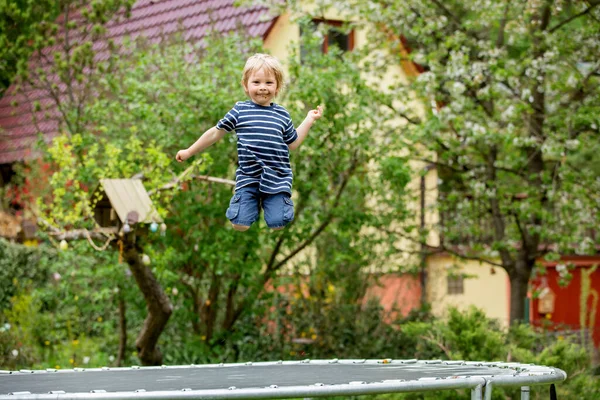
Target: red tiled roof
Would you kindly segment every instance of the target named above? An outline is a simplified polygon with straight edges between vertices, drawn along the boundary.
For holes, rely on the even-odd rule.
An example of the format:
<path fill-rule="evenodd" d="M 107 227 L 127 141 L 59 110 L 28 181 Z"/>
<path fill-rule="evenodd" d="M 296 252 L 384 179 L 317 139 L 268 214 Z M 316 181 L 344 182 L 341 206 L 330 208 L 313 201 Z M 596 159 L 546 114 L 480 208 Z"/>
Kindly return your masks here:
<path fill-rule="evenodd" d="M 266 38 L 270 29 L 277 18 L 269 14 L 269 10 L 265 6 L 234 7 L 234 0 L 138 0 L 133 7 L 129 19 L 117 18 L 107 24 L 107 33 L 104 39 L 111 38 L 117 43 L 124 37 L 145 37 L 154 42 L 159 41 L 163 35 L 180 31 L 182 26 L 185 40 L 196 41 L 205 36 L 210 28 L 224 33 L 234 30 L 240 26 L 246 29 L 249 36 Z M 45 141 L 49 142 L 58 132 L 60 115 L 49 95 L 45 90 L 28 88 L 18 92 L 13 84 L 6 92 L 0 103 L 0 164 L 10 163 L 32 157 L 31 148 L 41 132 Z M 106 40 L 95 42 L 94 49 L 98 51 L 97 59 L 106 59 Z M 36 100 L 40 102 L 44 111 L 35 113 L 35 121 L 32 104 Z M 44 50 L 44 54 L 51 54 L 58 46 L 54 46 Z M 31 62 L 36 66 L 42 66 L 38 63 Z"/>

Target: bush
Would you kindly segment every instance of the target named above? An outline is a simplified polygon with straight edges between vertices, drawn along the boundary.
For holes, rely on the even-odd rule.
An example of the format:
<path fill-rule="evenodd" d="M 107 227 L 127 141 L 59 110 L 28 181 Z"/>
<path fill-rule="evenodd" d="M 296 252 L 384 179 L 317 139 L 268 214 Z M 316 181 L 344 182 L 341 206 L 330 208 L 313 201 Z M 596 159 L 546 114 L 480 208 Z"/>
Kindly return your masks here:
<path fill-rule="evenodd" d="M 448 320 L 437 319 L 430 322 L 411 322 L 401 326 L 405 334 L 417 340 L 415 358 L 429 359 L 487 361 L 502 361 L 551 366 L 564 370 L 569 378 L 565 382 L 557 384 L 558 398 L 563 399 L 597 399 L 600 392 L 600 379 L 592 373 L 591 359 L 586 349 L 578 344 L 563 338 L 551 338 L 531 326 L 522 324 L 513 326 L 507 330 L 502 329 L 496 320 L 487 318 L 481 310 L 472 307 L 464 311 L 450 308 Z M 467 393 L 459 391 L 453 392 L 446 391 L 426 394 L 396 395 L 397 399 L 456 399 L 468 397 Z M 493 399 L 520 398 L 519 388 L 498 388 L 493 389 Z M 531 387 L 531 399 L 548 399 L 548 385 Z"/>
<path fill-rule="evenodd" d="M 48 266 L 40 261 L 47 259 L 53 255 L 54 251 L 43 246 L 38 248 L 26 246 L 10 242 L 0 237 L 0 309 L 7 309 L 10 305 L 10 299 L 19 289 L 19 287 L 25 287 L 31 285 L 41 286 L 48 278 Z"/>
<path fill-rule="evenodd" d="M 10 244 L 5 254 L 17 254 L 8 261 L 1 259 L 8 269 L 0 271 L 2 275 L 16 274 L 3 293 L 10 295 L 0 314 L 0 368 L 10 369 L 31 368 L 70 368 L 76 366 L 100 366 L 115 365 L 119 346 L 118 303 L 122 297 L 128 306 L 126 314 L 130 333 L 128 339 L 129 347 L 124 362 L 128 364 L 138 364 L 133 346 L 133 335 L 142 325 L 145 314 L 144 302 L 138 292 L 125 264 L 118 264 L 116 251 L 97 252 L 84 243 L 72 242 L 68 251 L 56 251 L 43 246 L 36 249 Z"/>

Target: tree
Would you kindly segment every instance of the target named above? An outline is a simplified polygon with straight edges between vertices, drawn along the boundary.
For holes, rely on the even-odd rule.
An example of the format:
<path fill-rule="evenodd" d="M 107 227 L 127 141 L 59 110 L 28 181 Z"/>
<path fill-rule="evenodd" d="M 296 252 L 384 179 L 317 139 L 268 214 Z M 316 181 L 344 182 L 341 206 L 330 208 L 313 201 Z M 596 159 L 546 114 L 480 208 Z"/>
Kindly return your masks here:
<path fill-rule="evenodd" d="M 188 317 L 181 320 L 180 332 L 191 328 L 195 335 L 210 346 L 217 346 L 236 333 L 235 327 L 247 316 L 262 313 L 259 299 L 267 297 L 266 288 L 281 273 L 289 271 L 300 254 L 311 263 L 307 250 L 314 246 L 327 254 L 334 242 L 353 249 L 353 254 L 363 254 L 349 268 L 382 261 L 386 254 L 375 246 L 383 241 L 381 235 L 359 231 L 375 222 L 375 211 L 366 206 L 367 199 L 376 195 L 375 178 L 365 171 L 387 157 L 394 147 L 372 139 L 371 127 L 385 121 L 387 112 L 381 107 L 380 98 L 360 74 L 361 53 L 343 54 L 333 48 L 328 55 L 321 55 L 318 36 L 306 45 L 315 51 L 307 52 L 301 64 L 296 54 L 289 61 L 291 82 L 280 102 L 287 105 L 297 122 L 316 104 L 325 104 L 331 116 L 313 127 L 310 139 L 294 155 L 296 220 L 287 230 L 272 233 L 260 222 L 251 231 L 241 234 L 231 231 L 223 212 L 231 195 L 231 186 L 216 182 L 232 176 L 237 158 L 232 135 L 201 155 L 188 167 L 174 162 L 176 150 L 194 141 L 202 131 L 213 125 L 238 101 L 245 98 L 239 79 L 246 57 L 261 50 L 260 43 L 249 41 L 242 33 L 228 37 L 207 37 L 200 46 L 167 37 L 160 45 L 149 45 L 141 41 L 127 45 L 119 59 L 111 57 L 111 67 L 92 77 L 94 96 L 78 107 L 66 103 L 64 116 L 71 116 L 76 109 L 78 131 L 68 131 L 56 138 L 46 152 L 48 161 L 54 166 L 50 196 L 38 205 L 44 218 L 60 229 L 95 229 L 90 192 L 101 178 L 141 176 L 159 211 L 167 219 L 168 235 L 136 236 L 136 241 L 127 242 L 124 255 L 134 275 L 153 276 L 185 289 L 184 311 Z M 146 299 L 150 309 L 153 303 L 160 309 L 164 292 L 160 289 Z M 153 346 L 149 346 L 145 363 L 159 362 Z M 167 322 L 163 323 L 150 332 L 155 345 Z M 141 248 L 153 261 L 151 266 L 140 266 Z M 336 266 L 345 267 L 338 256 Z M 137 253 L 127 253 L 138 247 Z"/>
<path fill-rule="evenodd" d="M 0 97 L 11 83 L 19 68 L 24 69 L 33 49 L 33 43 L 38 43 L 43 39 L 39 36 L 45 24 L 52 22 L 58 14 L 59 8 L 58 2 L 45 0 L 41 1 L 23 0 L 13 0 L 0 3 Z"/>
<path fill-rule="evenodd" d="M 439 224 L 430 227 L 440 233 L 440 246 L 429 246 L 430 251 L 446 251 L 466 259 L 482 260 L 505 269 L 510 279 L 511 289 L 510 321 L 522 320 L 529 279 L 538 262 L 544 258 L 557 260 L 563 254 L 595 253 L 599 237 L 594 233 L 599 221 L 598 203 L 600 183 L 597 179 L 600 89 L 600 64 L 597 56 L 600 50 L 600 1 L 559 1 L 547 0 L 522 2 L 438 1 L 381 1 L 326 2 L 362 16 L 373 29 L 371 38 L 375 47 L 385 42 L 392 51 L 391 63 L 406 62 L 421 73 L 405 85 L 399 81 L 393 89 L 396 99 L 416 98 L 425 106 L 423 111 L 389 103 L 398 118 L 406 122 L 403 139 L 411 150 L 410 158 L 424 161 L 435 167 L 441 181 L 435 211 L 440 215 Z"/>
<path fill-rule="evenodd" d="M 64 136 L 53 144 L 64 147 L 60 151 L 48 152 L 54 169 L 65 169 L 52 175 L 49 195 L 38 198 L 38 207 L 31 207 L 31 211 L 60 239 L 66 237 L 77 238 L 79 233 L 84 232 L 94 227 L 89 191 L 97 186 L 98 180 L 92 183 L 87 179 L 75 180 L 76 173 L 67 167 L 84 164 L 91 152 L 78 146 L 91 144 L 94 140 L 84 134 L 89 127 L 89 118 L 85 106 L 91 102 L 102 75 L 111 72 L 116 52 L 113 41 L 104 39 L 105 25 L 111 19 L 126 17 L 132 5 L 133 0 L 110 0 L 90 2 L 78 0 L 61 2 L 53 4 L 61 15 L 56 21 L 43 19 L 52 17 L 45 14 L 40 23 L 31 28 L 36 33 L 31 61 L 21 64 L 17 81 L 17 89 L 27 100 L 33 88 L 44 94 L 41 100 L 35 100 L 31 108 L 33 120 L 40 132 L 39 123 L 48 118 L 57 121 L 58 129 Z M 138 350 L 142 362 L 148 364 L 161 363 L 162 356 L 156 346 L 160 333 L 168 321 L 171 311 L 171 305 L 151 271 L 141 260 L 142 249 L 134 232 L 121 238 L 124 244 L 124 258 L 129 265 L 148 304 L 148 317 L 137 341 Z M 62 209 L 56 208 L 47 214 L 46 203 L 51 205 L 62 204 Z M 151 153 L 150 158 L 160 166 L 160 154 Z M 139 142 L 132 140 L 127 143 L 134 151 Z M 63 229 L 71 230 L 84 227 L 84 231 L 63 233 Z M 121 165 L 114 165 L 115 171 L 124 172 Z M 108 54 L 107 61 L 98 56 L 102 53 Z M 120 153 L 121 149 L 114 149 L 113 155 Z M 108 244 L 115 236 L 108 235 Z M 67 211 L 75 203 L 75 209 Z"/>
<path fill-rule="evenodd" d="M 109 40 L 100 41 L 105 29 L 105 24 L 112 18 L 126 18 L 133 4 L 134 0 L 106 0 L 90 2 L 83 0 L 63 0 L 51 2 L 14 1 L 6 4 L 5 27 L 5 36 L 0 36 L 0 40 L 6 40 L 5 49 L 7 66 L 5 79 L 10 79 L 16 73 L 15 81 L 17 88 L 28 100 L 29 93 L 22 87 L 42 89 L 45 95 L 53 100 L 50 106 L 35 98 L 33 116 L 36 123 L 46 118 L 55 118 L 57 112 L 61 117 L 61 121 L 71 133 L 81 128 L 77 124 L 83 101 L 91 96 L 89 90 L 93 84 L 92 79 L 99 68 L 107 68 L 111 64 L 98 61 L 97 52 L 91 48 L 95 40 L 106 53 L 112 51 L 114 43 Z M 72 115 L 66 116 L 67 107 Z"/>

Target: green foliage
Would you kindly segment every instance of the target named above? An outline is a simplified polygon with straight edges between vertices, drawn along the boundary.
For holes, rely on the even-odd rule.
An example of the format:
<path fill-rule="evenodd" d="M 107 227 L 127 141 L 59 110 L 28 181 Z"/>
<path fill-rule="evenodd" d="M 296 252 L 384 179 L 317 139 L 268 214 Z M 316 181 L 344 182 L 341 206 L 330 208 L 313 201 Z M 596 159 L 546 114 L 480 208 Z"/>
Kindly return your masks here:
<path fill-rule="evenodd" d="M 410 171 L 407 167 L 407 161 L 399 157 L 392 156 L 381 160 L 380 167 L 381 171 L 381 175 L 384 181 L 385 182 L 390 184 L 389 190 L 393 191 L 396 194 L 398 198 L 402 198 L 402 196 L 411 176 Z"/>
<path fill-rule="evenodd" d="M 41 25 L 53 20 L 58 14 L 58 5 L 56 1 L 11 0 L 0 2 L 0 98 L 9 86 L 18 70 L 20 64 L 24 64 L 33 50 L 31 44 L 35 39 Z"/>
<path fill-rule="evenodd" d="M 0 238 L 0 309 L 7 309 L 10 303 L 10 298 L 16 294 L 20 288 L 27 288 L 31 286 L 43 286 L 44 282 L 48 280 L 49 270 L 44 268 L 39 268 L 41 259 L 50 257 L 53 252 L 45 250 L 21 245 L 9 242 L 7 240 Z"/>
<path fill-rule="evenodd" d="M 73 320 L 72 301 L 67 301 L 52 309 L 48 309 L 48 305 L 44 303 L 43 292 L 33 291 L 32 294 L 22 294 L 15 296 L 11 299 L 11 308 L 4 311 L 3 319 L 6 321 L 0 331 L 0 357 L 3 361 L 0 364 L 3 368 L 17 370 L 26 366 L 37 369 L 56 368 L 92 367 L 109 365 L 114 359 L 112 346 L 106 344 L 108 330 L 104 331 L 102 336 L 89 338 L 78 329 L 85 329 L 86 321 Z M 98 317 L 94 323 L 101 323 L 102 319 Z M 70 313 L 62 317 L 63 312 Z"/>
<path fill-rule="evenodd" d="M 394 322 L 376 301 L 366 302 L 362 293 L 367 283 L 358 270 L 345 270 L 347 282 L 334 272 L 335 268 L 318 268 L 310 274 L 277 279 L 274 290 L 263 294 L 253 308 L 254 313 L 245 313 L 229 336 L 218 336 L 210 341 L 190 333 L 190 314 L 184 306 L 187 301 L 175 287 L 181 287 L 176 276 L 160 265 L 155 269 L 175 307 L 172 321 L 163 337 L 162 346 L 167 364 L 235 362 L 258 360 L 321 358 L 370 358 L 508 361 L 553 366 L 565 370 L 570 378 L 557 386 L 561 399 L 592 399 L 600 384 L 597 377 L 592 376 L 590 355 L 586 349 L 565 337 L 550 335 L 526 325 L 516 325 L 506 331 L 494 320 L 486 318 L 481 310 L 472 308 L 462 312 L 451 308 L 446 319 L 433 318 L 425 311 Z M 144 306 L 129 277 L 112 256 L 99 263 L 83 242 L 71 251 L 58 253 L 50 266 L 39 266 L 61 274 L 47 285 L 22 289 L 11 301 L 11 308 L 4 311 L 4 320 L 11 326 L 8 330 L 0 328 L 0 348 L 3 360 L 1 368 L 63 368 L 114 365 L 117 346 L 117 317 L 113 311 L 118 294 L 125 295 L 128 306 L 127 318 L 132 334 L 141 326 Z M 466 391 L 377 396 L 388 399 L 458 399 L 468 395 Z M 518 390 L 496 387 L 493 398 L 501 399 L 505 396 L 518 396 Z M 137 363 L 131 343 L 127 353 L 126 366 Z M 532 398 L 545 398 L 548 388 L 533 388 Z M 352 280 L 362 281 L 358 288 L 347 283 Z"/>
<path fill-rule="evenodd" d="M 412 337 L 417 337 L 421 339 L 417 342 L 415 357 L 422 359 L 435 359 L 440 357 L 440 351 L 443 351 L 443 358 L 465 360 L 493 360 L 500 359 L 504 356 L 502 347 L 504 343 L 503 336 L 497 322 L 486 318 L 482 310 L 471 308 L 467 311 L 462 313 L 455 309 L 450 309 L 448 321 L 437 325 L 432 329 L 431 323 L 425 322 L 410 323 L 402 326 L 403 332 Z"/>
<path fill-rule="evenodd" d="M 361 27 L 368 30 L 369 45 L 375 55 L 384 46 L 389 49 L 388 65 L 399 65 L 401 57 L 409 67 L 418 62 L 422 72 L 417 76 L 388 83 L 395 102 L 390 102 L 394 117 L 389 123 L 403 122 L 402 136 L 409 159 L 429 161 L 436 168 L 440 195 L 432 206 L 441 217 L 427 228 L 443 234 L 440 247 L 461 256 L 499 259 L 511 278 L 513 289 L 523 293 L 511 307 L 511 320 L 521 319 L 526 285 L 536 261 L 549 251 L 549 243 L 557 254 L 594 254 L 599 239 L 592 233 L 599 220 L 597 195 L 600 190 L 597 178 L 597 137 L 600 130 L 598 107 L 600 100 L 599 70 L 597 61 L 600 6 L 586 2 L 537 2 L 461 1 L 427 3 L 416 1 L 318 1 L 321 10 L 330 7 L 342 10 L 344 16 L 361 15 Z M 398 46 L 401 41 L 410 54 L 399 57 Z M 410 107 L 408 101 L 420 101 L 425 107 Z M 405 235 L 419 226 L 402 226 Z M 469 254 L 456 250 L 456 244 L 470 250 Z"/>
<path fill-rule="evenodd" d="M 125 363 L 136 363 L 133 342 L 133 333 L 142 326 L 145 305 L 140 296 L 125 264 L 119 264 L 115 252 L 96 253 L 86 242 L 72 244 L 69 251 L 49 251 L 42 246 L 37 252 L 52 256 L 37 258 L 27 266 L 33 273 L 44 274 L 44 280 L 24 285 L 25 279 L 14 279 L 18 283 L 10 300 L 10 306 L 4 307 L 0 321 L 10 327 L 0 333 L 1 350 L 8 368 L 30 366 L 67 368 L 77 366 L 103 366 L 115 362 L 119 340 L 117 336 L 119 320 L 115 312 L 119 300 L 123 297 L 128 306 L 126 315 L 132 336 L 128 339 L 129 349 Z M 17 350 L 17 356 L 13 356 L 12 350 Z"/>
<path fill-rule="evenodd" d="M 499 326 L 497 321 L 485 317 L 482 311 L 475 308 L 471 308 L 463 312 L 450 308 L 447 319 L 436 319 L 427 322 L 421 321 L 410 322 L 399 326 L 407 339 L 416 342 L 416 352 L 411 354 L 416 358 L 429 359 L 486 361 L 506 361 L 551 366 L 564 370 L 569 375 L 565 382 L 557 384 L 558 397 L 562 399 L 595 399 L 600 389 L 600 379 L 593 375 L 590 356 L 586 348 L 566 338 L 548 335 L 542 331 L 536 331 L 529 325 L 516 324 L 507 331 Z M 443 391 L 428 393 L 376 396 L 383 399 L 461 399 L 470 396 L 467 391 Z M 520 398 L 520 388 L 506 388 L 494 387 L 492 399 Z M 531 386 L 531 399 L 548 399 L 548 386 Z"/>
<path fill-rule="evenodd" d="M 127 13 L 133 4 L 134 0 L 104 0 L 91 2 L 84 0 L 4 0 L 0 4 L 0 97 L 16 76 L 28 80 L 33 73 L 29 69 L 29 57 L 42 58 L 41 51 L 49 46 L 65 44 L 64 38 L 55 33 L 69 31 L 76 32 L 84 37 L 93 38 L 104 32 L 104 24 L 118 12 Z M 79 43 L 68 43 L 72 50 L 67 57 L 63 57 L 59 51 L 51 55 L 55 58 L 57 70 L 49 70 L 63 77 L 73 77 L 75 82 L 81 82 L 85 68 L 95 64 L 93 57 L 95 52 L 91 51 L 91 43 L 87 41 Z M 35 79 L 47 79 L 46 71 L 37 70 Z M 79 22 L 74 22 L 74 11 L 81 11 L 77 17 Z M 62 21 L 55 19 L 60 13 L 65 17 Z"/>
<path fill-rule="evenodd" d="M 424 358 L 538 358 L 540 337 L 523 329 L 509 337 L 477 310 L 461 313 L 451 310 L 448 322 L 428 318 L 391 326 L 384 322 L 388 317 L 375 303 L 363 303 L 367 282 L 362 273 L 367 266 L 389 265 L 397 237 L 386 229 L 394 222 L 401 222 L 408 212 L 404 196 L 410 173 L 408 158 L 398 156 L 406 138 L 414 146 L 429 138 L 437 144 L 448 121 L 428 113 L 426 123 L 402 129 L 402 136 L 373 138 L 374 127 L 399 131 L 389 126 L 391 98 L 370 86 L 363 76 L 381 79 L 385 71 L 359 51 L 349 54 L 308 51 L 300 64 L 296 53 L 289 61 L 289 87 L 277 101 L 289 109 L 297 125 L 312 107 L 323 102 L 327 110 L 299 151 L 292 155 L 296 220 L 287 230 L 270 232 L 261 220 L 246 234 L 231 231 L 224 214 L 232 188 L 228 186 L 192 178 L 191 174 L 232 178 L 236 162 L 235 137 L 229 136 L 198 157 L 186 176 L 180 175 L 187 166 L 173 162 L 176 150 L 190 144 L 206 129 L 214 125 L 244 95 L 239 79 L 246 56 L 261 49 L 259 43 L 246 41 L 243 32 L 222 38 L 208 37 L 200 48 L 175 39 L 156 46 L 141 42 L 129 43 L 121 57 L 113 55 L 90 74 L 94 97 L 62 102 L 64 135 L 55 140 L 46 154 L 55 171 L 50 181 L 51 199 L 38 204 L 43 216 L 61 229 L 93 228 L 93 191 L 101 178 L 122 178 L 141 174 L 169 228 L 166 235 L 140 235 L 138 244 L 151 259 L 151 268 L 175 308 L 160 344 L 168 364 L 308 357 L 372 357 L 413 358 L 416 350 Z M 63 252 L 43 268 L 62 277 L 41 288 L 24 289 L 13 297 L 13 309 L 4 315 L 12 322 L 9 334 L 1 333 L 7 349 L 17 345 L 17 334 L 28 339 L 20 352 L 25 358 L 11 361 L 12 365 L 99 365 L 113 362 L 118 345 L 116 310 L 118 301 L 126 302 L 129 337 L 141 328 L 146 306 L 113 247 L 96 254 L 84 241 Z M 55 57 L 60 78 L 66 79 L 91 65 L 91 47 L 83 42 L 80 51 Z M 558 346 L 544 355 L 545 362 L 562 353 L 567 368 L 581 368 L 586 363 L 574 364 L 581 349 Z M 307 37 L 306 50 L 320 45 L 318 34 Z M 130 339 L 125 364 L 137 363 Z M 579 387 L 592 387 L 588 373 L 580 373 Z M 111 15 L 95 9 L 90 16 L 101 22 Z M 466 157 L 471 154 L 457 140 L 449 142 Z M 41 332 L 30 320 L 34 315 L 40 326 L 52 326 L 51 330 Z M 447 196 L 454 202 L 466 201 L 458 191 Z M 402 99 L 411 97 L 399 88 L 393 95 Z M 161 190 L 179 176 L 172 189 Z M 264 290 L 272 285 L 281 291 Z"/>
<path fill-rule="evenodd" d="M 8 366 L 13 366 L 21 364 L 33 364 L 39 356 L 40 348 L 39 343 L 36 339 L 44 328 L 36 323 L 36 318 L 38 305 L 35 299 L 27 295 L 15 296 L 11 299 L 11 308 L 4 312 L 3 319 L 5 321 L 3 329 L 0 335 L 0 352 L 2 359 L 8 361 Z"/>
<path fill-rule="evenodd" d="M 82 108 L 68 102 L 60 105 L 75 113 L 65 113 L 66 133 L 56 138 L 46 152 L 46 159 L 54 172 L 50 180 L 50 196 L 36 204 L 43 218 L 60 229 L 93 228 L 94 191 L 100 179 L 142 175 L 146 189 L 153 193 L 153 202 L 170 228 L 165 236 L 153 235 L 137 239 L 151 259 L 153 271 L 167 292 L 176 296 L 174 314 L 167 332 L 192 331 L 195 345 L 185 357 L 192 358 L 207 347 L 213 351 L 232 334 L 237 323 L 250 315 L 263 315 L 265 305 L 257 301 L 264 291 L 264 285 L 281 270 L 292 271 L 292 258 L 313 244 L 319 255 L 310 268 L 327 265 L 319 275 L 324 279 L 355 276 L 365 266 L 384 262 L 385 251 L 378 251 L 378 244 L 386 245 L 384 235 L 373 231 L 358 236 L 354 233 L 370 225 L 388 224 L 390 218 L 398 218 L 390 208 L 385 215 L 366 206 L 367 198 L 377 198 L 383 190 L 373 191 L 377 179 L 368 172 L 370 167 L 393 152 L 395 146 L 372 140 L 372 127 L 386 119 L 379 95 L 365 81 L 358 67 L 362 53 L 349 54 L 312 52 L 299 63 L 295 54 L 289 61 L 289 87 L 277 101 L 288 107 L 297 125 L 315 104 L 325 104 L 327 115 L 312 128 L 310 137 L 292 157 L 295 178 L 296 219 L 288 230 L 274 234 L 260 221 L 247 235 L 231 231 L 224 214 L 232 190 L 228 186 L 193 180 L 193 174 L 228 178 L 234 175 L 236 156 L 235 137 L 229 136 L 198 157 L 184 175 L 180 175 L 187 166 L 173 162 L 176 150 L 193 142 L 206 129 L 214 125 L 236 102 L 246 98 L 239 80 L 246 56 L 261 50 L 259 43 L 246 40 L 242 33 L 224 37 L 208 37 L 201 48 L 173 38 L 158 45 L 150 45 L 140 41 L 126 44 L 123 56 L 110 58 L 110 67 L 89 82 L 96 95 Z M 399 159 L 385 171 L 387 182 L 402 191 L 409 173 Z M 357 299 L 364 288 L 358 287 L 352 298 Z M 318 47 L 316 35 L 307 45 Z M 89 336 L 95 333 L 86 328 L 82 332 Z"/>

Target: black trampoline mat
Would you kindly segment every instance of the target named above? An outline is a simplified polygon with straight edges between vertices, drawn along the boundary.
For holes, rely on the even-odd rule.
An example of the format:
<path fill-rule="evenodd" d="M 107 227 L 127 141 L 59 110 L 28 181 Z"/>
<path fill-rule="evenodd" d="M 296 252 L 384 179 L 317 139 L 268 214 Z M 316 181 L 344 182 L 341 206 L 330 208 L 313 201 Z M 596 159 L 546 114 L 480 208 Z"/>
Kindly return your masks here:
<path fill-rule="evenodd" d="M 0 396 L 16 392 L 29 392 L 33 394 L 43 394 L 55 391 L 63 391 L 67 393 L 89 393 L 93 391 L 120 392 L 133 392 L 137 390 L 154 391 L 209 390 L 234 388 L 263 388 L 275 385 L 279 387 L 314 385 L 318 383 L 326 385 L 348 384 L 354 382 L 374 383 L 389 380 L 398 380 L 411 381 L 426 378 L 513 375 L 518 374 L 522 367 L 513 367 L 507 363 L 468 364 L 418 361 L 414 362 L 395 361 L 351 362 L 317 361 L 307 362 L 292 362 L 156 367 L 45 371 L 21 371 L 17 372 L 1 371 L 0 376 Z"/>

